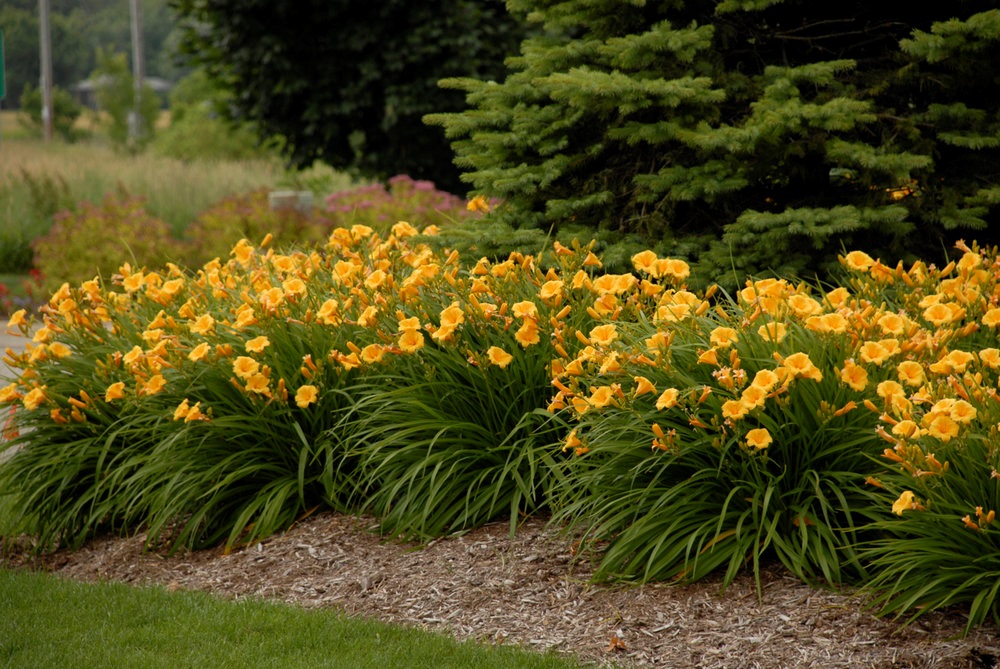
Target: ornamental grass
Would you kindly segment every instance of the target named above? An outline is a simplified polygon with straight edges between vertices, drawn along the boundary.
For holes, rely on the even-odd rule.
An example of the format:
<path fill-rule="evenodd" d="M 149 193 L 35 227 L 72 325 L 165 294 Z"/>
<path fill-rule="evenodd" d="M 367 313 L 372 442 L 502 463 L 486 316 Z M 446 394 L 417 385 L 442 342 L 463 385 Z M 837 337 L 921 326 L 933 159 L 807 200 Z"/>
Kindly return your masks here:
<path fill-rule="evenodd" d="M 101 532 L 148 531 L 150 544 L 186 547 L 258 541 L 319 508 L 374 513 L 387 535 L 422 541 L 494 520 L 543 513 L 599 550 L 598 577 L 688 583 L 718 572 L 725 581 L 776 559 L 806 582 L 866 585 L 878 611 L 910 618 L 944 606 L 964 605 L 973 624 L 1000 617 L 997 447 L 1000 292 L 998 251 L 960 244 L 956 263 L 887 266 L 857 250 L 842 257 L 843 285 L 823 288 L 780 278 L 750 279 L 738 293 L 689 291 L 687 263 L 642 251 L 632 258 L 634 272 L 608 274 L 589 245 L 553 243 L 542 257 L 514 253 L 504 260 L 467 259 L 429 243 L 436 231 L 399 223 L 383 233 L 363 225 L 335 229 L 323 246 L 280 249 L 242 239 L 227 256 L 194 270 L 122 266 L 114 276 L 61 287 L 36 317 L 17 311 L 7 327 L 28 336 L 24 352 L 7 351 L 5 362 L 21 372 L 0 394 L 11 414 L 0 488 L 41 550 L 78 545 Z"/>

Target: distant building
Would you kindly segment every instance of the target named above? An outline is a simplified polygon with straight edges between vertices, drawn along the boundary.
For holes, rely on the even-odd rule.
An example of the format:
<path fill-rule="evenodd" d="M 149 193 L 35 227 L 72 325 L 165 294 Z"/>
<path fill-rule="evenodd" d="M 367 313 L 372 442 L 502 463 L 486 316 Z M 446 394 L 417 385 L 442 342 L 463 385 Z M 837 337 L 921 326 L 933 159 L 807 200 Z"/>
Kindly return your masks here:
<path fill-rule="evenodd" d="M 81 81 L 71 87 L 71 91 L 78 102 L 82 105 L 94 110 L 98 108 L 95 92 L 107 79 L 108 75 L 103 75 L 96 79 L 92 78 Z M 167 97 L 174 84 L 168 80 L 157 77 L 146 77 L 145 82 L 160 98 L 162 107 L 168 107 Z"/>

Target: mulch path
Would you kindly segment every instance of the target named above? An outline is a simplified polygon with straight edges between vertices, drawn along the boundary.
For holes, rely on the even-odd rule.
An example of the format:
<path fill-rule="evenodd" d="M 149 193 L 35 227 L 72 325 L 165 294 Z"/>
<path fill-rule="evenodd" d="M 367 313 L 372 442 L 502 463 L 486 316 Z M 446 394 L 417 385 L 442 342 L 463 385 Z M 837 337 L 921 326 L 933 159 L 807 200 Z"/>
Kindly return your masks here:
<path fill-rule="evenodd" d="M 963 637 L 964 617 L 958 612 L 928 614 L 908 626 L 873 616 L 855 594 L 808 587 L 776 566 L 765 569 L 760 594 L 751 576 L 742 575 L 725 591 L 712 579 L 688 587 L 657 584 L 630 586 L 593 583 L 589 564 L 571 553 L 572 541 L 536 518 L 525 521 L 512 538 L 505 522 L 418 546 L 385 540 L 374 533 L 374 519 L 323 512 L 302 521 L 284 533 L 227 554 L 218 549 L 187 552 L 167 556 L 145 549 L 145 536 L 97 539 L 79 550 L 32 558 L 7 545 L 5 566 L 44 569 L 66 578 L 87 581 L 112 581 L 205 591 L 229 598 L 255 597 L 279 600 L 307 607 L 322 607 L 488 643 L 515 644 L 540 650 L 553 649 L 603 666 L 684 668 L 869 667 L 974 668 L 995 666 L 1000 658 L 1000 629 L 986 625 Z"/>

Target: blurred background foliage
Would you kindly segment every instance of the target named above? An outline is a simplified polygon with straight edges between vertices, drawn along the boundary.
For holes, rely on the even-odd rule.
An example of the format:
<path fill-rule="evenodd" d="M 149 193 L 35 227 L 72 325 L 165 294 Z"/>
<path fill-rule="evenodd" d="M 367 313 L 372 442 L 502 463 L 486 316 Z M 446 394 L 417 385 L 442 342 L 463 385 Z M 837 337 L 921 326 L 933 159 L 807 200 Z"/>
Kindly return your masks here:
<path fill-rule="evenodd" d="M 400 174 L 461 196 L 484 194 L 493 203 L 485 220 L 452 221 L 436 243 L 498 258 L 518 249 L 536 253 L 552 240 L 593 239 L 609 271 L 627 271 L 630 256 L 647 247 L 692 261 L 694 285 L 740 286 L 747 276 L 773 274 L 825 281 L 844 248 L 862 248 L 890 263 L 945 256 L 958 238 L 998 242 L 996 212 L 1000 197 L 1000 96 L 991 93 L 1000 65 L 1000 10 L 985 0 L 916 8 L 905 2 L 826 4 L 781 0 L 620 3 L 612 0 L 449 0 L 445 4 L 204 0 L 143 0 L 146 74 L 169 79 L 173 87 L 145 142 L 160 156 L 181 160 L 283 160 L 288 177 L 317 163 L 355 182 L 383 183 Z M 128 90 L 129 12 L 124 1 L 52 2 L 57 131 L 65 140 L 93 139 L 122 145 L 121 101 L 105 92 L 101 111 L 87 109 L 73 87 L 84 78 L 113 70 L 116 89 Z M 33 133 L 39 128 L 36 6 L 29 0 L 12 0 L 0 10 L 8 63 L 8 107 L 24 104 L 19 114 Z M 179 237 L 195 217 L 168 221 Z M 63 174 L 30 177 L 58 184 Z"/>

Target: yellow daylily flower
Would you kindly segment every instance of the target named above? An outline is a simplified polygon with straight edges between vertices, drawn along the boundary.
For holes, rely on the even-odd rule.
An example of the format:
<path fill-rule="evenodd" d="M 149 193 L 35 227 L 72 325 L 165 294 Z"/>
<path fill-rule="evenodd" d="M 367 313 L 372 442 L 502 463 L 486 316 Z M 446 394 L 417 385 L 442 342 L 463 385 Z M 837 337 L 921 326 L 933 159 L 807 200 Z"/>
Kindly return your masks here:
<path fill-rule="evenodd" d="M 266 347 L 270 346 L 270 341 L 268 337 L 262 335 L 249 340 L 245 343 L 245 350 L 254 353 L 261 353 Z"/>
<path fill-rule="evenodd" d="M 540 338 L 537 325 L 534 321 L 529 319 L 524 321 L 521 327 L 515 332 L 515 339 L 522 347 L 527 348 L 540 342 Z"/>
<path fill-rule="evenodd" d="M 616 325 L 612 323 L 594 327 L 589 334 L 589 340 L 593 345 L 605 347 L 611 344 L 618 337 L 618 333 Z"/>
<path fill-rule="evenodd" d="M 248 356 L 238 356 L 233 363 L 233 370 L 235 375 L 240 378 L 246 380 L 257 374 L 260 368 L 260 363 L 256 360 Z"/>
<path fill-rule="evenodd" d="M 187 357 L 190 361 L 196 362 L 205 358 L 212 349 L 212 347 L 206 342 L 201 342 L 190 351 Z"/>
<path fill-rule="evenodd" d="M 907 490 L 902 492 L 897 500 L 892 504 L 892 512 L 897 515 L 902 516 L 905 511 L 912 510 L 922 510 L 923 508 L 916 500 L 914 493 L 911 491 Z"/>
<path fill-rule="evenodd" d="M 195 322 L 190 324 L 189 327 L 190 331 L 195 334 L 204 335 L 212 331 L 215 324 L 215 319 L 209 314 L 203 314 L 196 319 Z"/>
<path fill-rule="evenodd" d="M 417 329 L 405 329 L 399 337 L 397 341 L 400 348 L 407 353 L 413 353 L 424 347 L 425 342 L 423 334 Z"/>
<path fill-rule="evenodd" d="M 660 394 L 655 404 L 655 405 L 658 410 L 663 410 L 671 408 L 678 404 L 679 390 L 675 388 L 668 388 Z"/>
<path fill-rule="evenodd" d="M 634 376 L 633 379 L 636 384 L 636 387 L 633 393 L 633 397 L 637 397 L 646 394 L 656 392 L 656 387 L 649 379 L 643 376 Z"/>
<path fill-rule="evenodd" d="M 46 401 L 47 397 L 45 392 L 47 387 L 43 385 L 35 388 L 30 391 L 23 397 L 22 402 L 26 409 L 33 411 Z"/>
<path fill-rule="evenodd" d="M 125 382 L 118 381 L 108 386 L 105 395 L 105 402 L 111 402 L 124 397 Z"/>
<path fill-rule="evenodd" d="M 513 355 L 507 352 L 501 348 L 496 346 L 491 346 L 487 351 L 488 358 L 491 364 L 498 366 L 501 368 L 505 368 L 513 361 Z"/>
<path fill-rule="evenodd" d="M 299 387 L 296 393 L 295 398 L 296 405 L 301 408 L 305 408 L 317 402 L 319 394 L 317 386 L 307 384 Z"/>
<path fill-rule="evenodd" d="M 774 440 L 766 428 L 756 428 L 751 430 L 746 434 L 745 439 L 747 445 L 755 449 L 760 450 L 766 449 Z"/>

